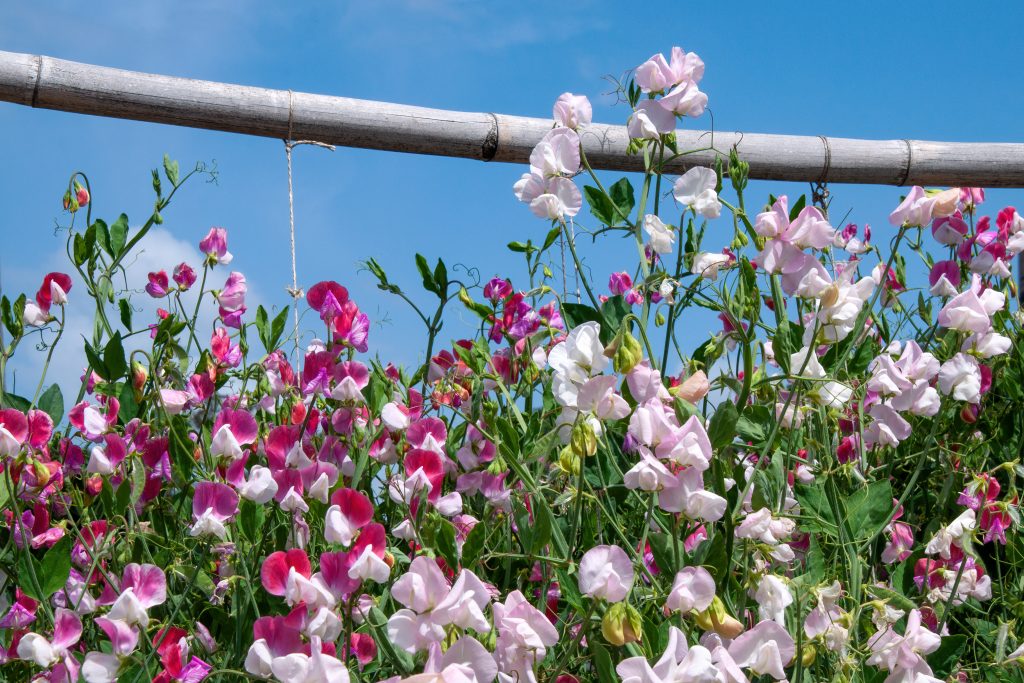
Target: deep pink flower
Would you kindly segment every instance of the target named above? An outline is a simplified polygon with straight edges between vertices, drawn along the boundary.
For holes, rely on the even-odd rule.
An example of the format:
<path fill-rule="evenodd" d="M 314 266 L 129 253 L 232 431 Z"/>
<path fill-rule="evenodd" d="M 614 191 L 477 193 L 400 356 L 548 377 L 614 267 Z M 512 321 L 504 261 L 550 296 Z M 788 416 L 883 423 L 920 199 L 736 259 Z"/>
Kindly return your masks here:
<path fill-rule="evenodd" d="M 350 648 L 357 661 L 360 671 L 377 657 L 377 646 L 372 636 L 365 633 L 353 632 L 350 637 Z"/>
<path fill-rule="evenodd" d="M 29 431 L 29 421 L 23 412 L 13 409 L 0 410 L 0 456 L 14 456 L 19 452 L 22 445 L 28 437 Z"/>
<path fill-rule="evenodd" d="M 173 273 L 173 279 L 179 286 L 182 291 L 187 291 L 196 281 L 197 277 L 193 268 L 184 261 L 175 267 Z"/>
<path fill-rule="evenodd" d="M 338 304 L 344 304 L 348 299 L 348 292 L 345 287 L 334 281 L 321 281 L 311 287 L 307 293 L 306 298 L 308 305 L 316 311 L 321 312 L 329 296 Z"/>
<path fill-rule="evenodd" d="M 66 274 L 58 272 L 51 272 L 46 275 L 40 288 L 36 294 L 36 302 L 40 309 L 47 312 L 53 304 L 62 305 L 67 302 L 67 293 L 72 289 L 72 279 Z"/>
<path fill-rule="evenodd" d="M 219 327 L 214 330 L 211 338 L 210 349 L 212 356 L 221 364 L 230 367 L 236 367 L 241 360 L 241 351 L 240 346 L 236 344 L 232 344 L 228 331 L 224 328 Z"/>
<path fill-rule="evenodd" d="M 169 280 L 166 271 L 162 270 L 155 272 L 148 273 L 148 283 L 144 289 L 151 297 L 160 298 L 167 296 L 169 285 Z"/>
<path fill-rule="evenodd" d="M 276 551 L 266 558 L 261 567 L 261 582 L 267 592 L 276 596 L 285 596 L 286 586 L 289 574 L 293 570 L 308 580 L 311 575 L 311 566 L 305 551 L 295 548 L 284 551 Z"/>
<path fill-rule="evenodd" d="M 348 300 L 343 303 L 340 312 L 332 319 L 335 340 L 348 345 L 360 352 L 366 352 L 368 348 L 369 317 L 361 312 L 353 301 Z"/>
<path fill-rule="evenodd" d="M 232 271 L 229 275 L 227 281 L 217 297 L 219 305 L 219 315 L 227 327 L 239 328 L 241 319 L 247 309 L 245 305 L 245 299 L 247 291 L 247 282 L 245 276 L 241 273 Z"/>
<path fill-rule="evenodd" d="M 358 533 L 362 529 L 372 521 L 374 511 L 372 503 L 362 492 L 354 489 L 340 488 L 332 493 L 330 500 L 331 506 L 327 511 L 324 534 L 325 538 L 328 542 L 339 543 L 344 546 L 348 546 Z"/>
<path fill-rule="evenodd" d="M 629 291 L 632 287 L 632 280 L 628 273 L 624 272 L 618 272 L 612 274 L 609 278 L 608 288 L 614 295 L 622 295 Z"/>
<path fill-rule="evenodd" d="M 514 293 L 511 283 L 508 279 L 504 279 L 495 277 L 490 280 L 484 287 L 483 292 L 484 297 L 492 301 L 495 305 Z"/>
<path fill-rule="evenodd" d="M 233 519 L 238 510 L 239 495 L 228 485 L 217 482 L 205 481 L 195 484 L 192 509 L 194 521 L 190 535 L 197 536 L 204 534 L 210 534 L 216 536 L 222 540 L 226 539 L 226 532 L 225 525 Z"/>

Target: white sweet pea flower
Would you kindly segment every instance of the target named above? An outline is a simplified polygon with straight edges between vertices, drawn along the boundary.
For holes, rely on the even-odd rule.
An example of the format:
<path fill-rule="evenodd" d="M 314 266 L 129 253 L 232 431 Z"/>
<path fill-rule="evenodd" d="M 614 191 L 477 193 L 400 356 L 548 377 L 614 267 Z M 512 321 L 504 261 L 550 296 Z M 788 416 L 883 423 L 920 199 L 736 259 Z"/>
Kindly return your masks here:
<path fill-rule="evenodd" d="M 694 167 L 689 170 L 674 183 L 673 194 L 678 202 L 693 209 L 697 213 L 709 219 L 719 218 L 721 211 L 721 204 L 715 189 L 717 185 L 717 175 L 712 169 L 701 167 Z"/>
<path fill-rule="evenodd" d="M 656 253 L 663 254 L 672 253 L 675 240 L 675 235 L 673 230 L 661 221 L 658 216 L 651 214 L 644 215 L 643 227 L 645 231 L 650 237 L 650 242 L 651 247 Z"/>

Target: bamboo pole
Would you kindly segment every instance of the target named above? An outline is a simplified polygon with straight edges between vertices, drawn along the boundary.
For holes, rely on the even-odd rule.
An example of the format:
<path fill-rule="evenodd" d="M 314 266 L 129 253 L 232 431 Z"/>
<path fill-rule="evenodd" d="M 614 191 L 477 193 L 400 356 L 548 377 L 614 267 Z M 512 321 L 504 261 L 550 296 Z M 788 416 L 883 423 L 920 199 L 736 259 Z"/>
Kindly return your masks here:
<path fill-rule="evenodd" d="M 0 51 L 0 101 L 56 110 L 209 129 L 267 137 L 313 140 L 334 145 L 525 164 L 534 145 L 552 125 L 551 120 L 487 113 L 468 113 L 173 77 L 101 67 L 48 57 Z M 864 140 L 843 138 L 678 130 L 680 150 L 703 150 L 669 161 L 666 171 L 679 174 L 691 166 L 712 164 L 716 156 L 736 145 L 743 160 L 749 163 L 751 178 L 790 181 L 900 185 L 1024 187 L 1024 143 L 965 143 L 904 140 Z M 642 171 L 642 158 L 626 153 L 628 137 L 625 127 L 593 123 L 583 131 L 582 140 L 587 157 L 596 169 Z"/>

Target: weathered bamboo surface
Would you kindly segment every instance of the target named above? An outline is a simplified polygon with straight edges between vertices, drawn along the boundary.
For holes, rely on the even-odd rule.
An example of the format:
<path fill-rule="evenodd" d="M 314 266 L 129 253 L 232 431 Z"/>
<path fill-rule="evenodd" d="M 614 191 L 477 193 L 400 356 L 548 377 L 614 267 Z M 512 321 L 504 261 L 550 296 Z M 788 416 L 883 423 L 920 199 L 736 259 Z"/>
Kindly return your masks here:
<path fill-rule="evenodd" d="M 49 57 L 0 51 L 0 101 L 56 110 L 232 132 L 267 137 L 312 140 L 343 146 L 516 163 L 527 163 L 531 149 L 552 125 L 551 120 L 498 114 L 460 112 L 149 74 L 78 63 Z M 791 181 L 901 185 L 1024 187 L 1024 143 L 965 143 L 906 140 L 867 140 L 827 137 L 678 130 L 679 150 L 703 150 L 669 161 L 668 172 L 682 172 L 693 165 L 710 165 L 717 155 L 736 145 L 743 160 L 749 163 L 751 178 Z M 642 159 L 626 152 L 628 136 L 624 126 L 592 124 L 582 134 L 585 153 L 594 168 L 625 171 L 642 170 Z"/>

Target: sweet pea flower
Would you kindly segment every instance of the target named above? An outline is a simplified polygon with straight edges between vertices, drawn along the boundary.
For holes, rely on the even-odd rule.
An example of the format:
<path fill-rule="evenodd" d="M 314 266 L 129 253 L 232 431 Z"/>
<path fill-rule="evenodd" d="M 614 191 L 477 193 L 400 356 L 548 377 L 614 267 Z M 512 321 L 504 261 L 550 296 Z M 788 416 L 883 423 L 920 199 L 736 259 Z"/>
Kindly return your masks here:
<path fill-rule="evenodd" d="M 120 586 L 121 592 L 114 601 L 106 617 L 112 620 L 122 621 L 131 626 L 146 627 L 149 622 L 148 609 L 164 603 L 167 597 L 166 588 L 166 577 L 163 570 L 155 565 L 131 563 L 125 567 Z"/>
<path fill-rule="evenodd" d="M 944 327 L 964 332 L 984 333 L 988 331 L 991 325 L 990 317 L 1005 307 L 1005 295 L 993 289 L 983 288 L 980 277 L 976 274 L 972 276 L 972 283 L 969 289 L 955 296 L 947 302 L 938 315 L 938 324 Z"/>
<path fill-rule="evenodd" d="M 338 543 L 344 546 L 349 546 L 361 528 L 365 527 L 373 518 L 373 507 L 370 501 L 364 494 L 357 490 L 345 488 L 341 488 L 333 492 L 331 496 L 331 505 L 328 509 L 325 522 L 324 535 L 325 540 L 332 543 Z"/>
<path fill-rule="evenodd" d="M 944 394 L 952 396 L 955 400 L 964 401 L 973 404 L 981 403 L 982 375 L 978 361 L 972 356 L 962 353 L 957 353 L 954 357 L 942 364 L 938 374 L 938 383 L 940 391 Z"/>
<path fill-rule="evenodd" d="M 959 292 L 959 287 L 961 283 L 960 268 L 958 262 L 951 260 L 937 261 L 933 266 L 929 274 L 930 294 L 945 298 L 956 296 Z"/>
<path fill-rule="evenodd" d="M 934 238 L 938 243 L 949 246 L 955 246 L 960 244 L 966 238 L 969 227 L 967 223 L 963 218 L 959 211 L 951 215 L 938 218 L 932 221 L 931 230 Z"/>
<path fill-rule="evenodd" d="M 519 201 L 529 204 L 531 210 L 537 217 L 552 220 L 562 220 L 567 216 L 576 216 L 582 207 L 582 195 L 574 183 L 569 178 L 557 177 L 545 178 L 537 174 L 526 173 L 514 185 L 514 194 Z"/>
<path fill-rule="evenodd" d="M 632 587 L 635 576 L 631 560 L 621 547 L 610 545 L 600 545 L 590 549 L 580 560 L 579 569 L 579 589 L 584 595 L 614 603 L 623 601 Z"/>
<path fill-rule="evenodd" d="M 675 234 L 672 228 L 663 223 L 658 216 L 651 214 L 645 214 L 643 222 L 643 229 L 650 236 L 649 244 L 654 251 L 659 254 L 667 254 L 672 252 L 675 240 Z"/>
<path fill-rule="evenodd" d="M 509 593 L 504 603 L 495 602 L 492 607 L 494 627 L 497 632 L 494 655 L 500 671 L 512 680 L 518 680 L 524 683 L 537 683 L 534 666 L 545 658 L 548 648 L 553 647 L 558 641 L 558 632 L 542 611 L 534 607 L 518 589 Z"/>
<path fill-rule="evenodd" d="M 892 225 L 897 227 L 904 226 L 925 226 L 933 220 L 933 209 L 937 199 L 927 195 L 921 186 L 913 186 L 903 201 L 889 216 L 889 220 Z"/>
<path fill-rule="evenodd" d="M 668 61 L 661 52 L 654 55 L 636 68 L 635 79 L 643 92 L 661 92 L 683 82 L 699 82 L 703 77 L 705 66 L 702 60 L 694 53 L 686 53 L 679 47 L 673 47 Z"/>
<path fill-rule="evenodd" d="M 144 289 L 152 298 L 161 298 L 167 296 L 169 292 L 169 279 L 165 270 L 161 270 L 156 272 L 150 272 L 148 275 L 148 283 Z"/>
<path fill-rule="evenodd" d="M 759 618 L 763 620 L 771 620 L 784 627 L 785 623 L 785 609 L 795 600 L 784 580 L 773 574 L 767 574 L 761 578 L 752 596 L 758 604 Z"/>
<path fill-rule="evenodd" d="M 207 236 L 200 241 L 199 246 L 200 251 L 206 255 L 207 261 L 210 265 L 215 265 L 219 264 L 226 265 L 230 264 L 233 258 L 232 254 L 227 251 L 227 229 L 215 227 L 211 228 Z"/>
<path fill-rule="evenodd" d="M 38 666 L 49 669 L 62 663 L 67 671 L 77 671 L 77 664 L 71 655 L 70 650 L 79 640 L 82 634 L 82 625 L 79 616 L 70 610 L 59 608 L 54 613 L 54 631 L 52 639 L 47 639 L 43 636 L 33 632 L 23 635 L 17 645 L 17 653 L 19 658 L 32 661 Z M 77 677 L 76 673 L 68 678 Z"/>
<path fill-rule="evenodd" d="M 728 647 L 728 652 L 738 666 L 749 669 L 757 675 L 769 675 L 777 680 L 786 679 L 784 668 L 794 656 L 796 650 L 794 640 L 785 629 L 773 620 L 762 620 L 756 626 L 737 637 Z"/>
<path fill-rule="evenodd" d="M 695 610 L 699 612 L 706 609 L 710 606 L 715 595 L 715 585 L 714 580 L 710 573 L 704 567 L 687 567 L 677 572 L 665 604 L 666 608 L 673 611 L 679 611 L 685 614 Z"/>
<path fill-rule="evenodd" d="M 674 132 L 676 125 L 676 118 L 673 112 L 665 108 L 657 100 L 642 100 L 627 121 L 627 132 L 631 138 L 640 139 L 659 139 L 661 135 Z"/>
<path fill-rule="evenodd" d="M 172 278 L 179 287 L 180 291 L 186 291 L 190 289 L 196 281 L 197 277 L 195 271 L 189 264 L 183 262 L 174 267 Z"/>
<path fill-rule="evenodd" d="M 712 281 L 717 281 L 719 269 L 732 263 L 733 259 L 730 255 L 702 252 L 694 255 L 693 265 L 691 269 L 691 273 L 705 279 Z"/>
<path fill-rule="evenodd" d="M 210 448 L 211 454 L 215 456 L 222 456 L 230 460 L 236 460 L 243 456 L 243 447 L 255 443 L 258 432 L 258 428 L 254 417 L 248 411 L 229 408 L 224 408 L 217 416 L 213 424 Z"/>
<path fill-rule="evenodd" d="M 867 659 L 867 663 L 886 669 L 894 675 L 889 677 L 893 680 L 921 680 L 920 675 L 931 677 L 933 672 L 923 656 L 931 653 L 938 649 L 941 639 L 939 635 L 934 633 L 922 625 L 922 616 L 919 610 L 915 609 L 910 612 L 904 633 L 900 635 L 891 627 L 880 630 L 869 640 L 868 644 L 872 652 L 871 656 Z"/>
<path fill-rule="evenodd" d="M 566 92 L 559 96 L 553 107 L 553 117 L 558 125 L 566 128 L 577 129 L 581 126 L 590 125 L 592 118 L 592 106 L 587 97 Z"/>
<path fill-rule="evenodd" d="M 721 211 L 721 205 L 716 190 L 718 181 L 717 174 L 712 169 L 704 167 L 694 167 L 685 172 L 682 176 L 675 181 L 673 188 L 673 195 L 678 202 L 706 218 L 710 219 L 719 218 Z"/>
<path fill-rule="evenodd" d="M 44 276 L 43 282 L 36 294 L 35 301 L 39 308 L 48 313 L 52 305 L 64 306 L 68 300 L 67 294 L 72 289 L 72 279 L 66 274 L 58 272 L 52 272 Z"/>
<path fill-rule="evenodd" d="M 29 434 L 29 420 L 23 412 L 13 409 L 2 409 L 0 413 L 0 456 L 7 457 L 13 457 L 17 455 L 28 438 Z"/>
<path fill-rule="evenodd" d="M 226 526 L 234 517 L 238 510 L 238 494 L 230 487 L 225 484 L 214 482 L 205 481 L 196 484 L 193 500 L 193 511 L 194 523 L 190 530 L 190 536 L 213 535 L 222 541 L 226 540 L 227 531 Z"/>
<path fill-rule="evenodd" d="M 710 683 L 745 683 L 747 679 L 727 650 L 719 644 L 709 645 L 712 649 L 700 645 L 688 646 L 686 637 L 676 626 L 669 626 L 667 646 L 664 653 L 653 666 L 642 656 L 626 658 L 617 665 L 616 671 L 623 683 L 670 683 L 694 681 L 706 681 Z"/>
<path fill-rule="evenodd" d="M 245 305 L 245 298 L 247 291 L 247 284 L 245 276 L 241 273 L 232 271 L 229 275 L 224 286 L 217 296 L 219 307 L 219 315 L 225 325 L 236 329 L 240 327 L 240 321 L 247 309 Z"/>

